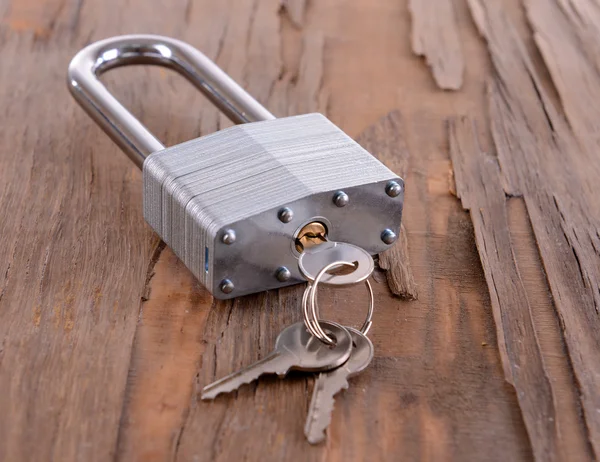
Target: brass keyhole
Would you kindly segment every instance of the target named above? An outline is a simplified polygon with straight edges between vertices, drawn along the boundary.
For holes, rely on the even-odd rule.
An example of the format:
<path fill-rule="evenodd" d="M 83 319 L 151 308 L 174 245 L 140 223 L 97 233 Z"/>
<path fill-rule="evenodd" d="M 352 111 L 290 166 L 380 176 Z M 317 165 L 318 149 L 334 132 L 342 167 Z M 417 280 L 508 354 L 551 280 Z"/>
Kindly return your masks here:
<path fill-rule="evenodd" d="M 310 222 L 301 229 L 296 238 L 295 243 L 296 250 L 301 253 L 306 249 L 310 248 L 323 243 L 327 241 L 327 228 L 322 222 Z"/>

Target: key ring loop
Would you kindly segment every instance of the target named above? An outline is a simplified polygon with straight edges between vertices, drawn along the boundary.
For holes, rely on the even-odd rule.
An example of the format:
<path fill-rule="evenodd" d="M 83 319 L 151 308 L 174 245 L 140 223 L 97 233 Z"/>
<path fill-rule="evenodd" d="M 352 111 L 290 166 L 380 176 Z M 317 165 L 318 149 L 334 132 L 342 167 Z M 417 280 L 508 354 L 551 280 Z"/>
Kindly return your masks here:
<path fill-rule="evenodd" d="M 329 264 L 320 270 L 313 282 L 309 282 L 303 294 L 302 301 L 304 320 L 307 330 L 325 344 L 331 345 L 335 345 L 335 341 L 323 330 L 319 323 L 319 311 L 317 301 L 317 291 L 320 281 L 327 271 L 336 266 L 356 266 L 352 263 L 343 261 L 337 261 Z M 369 292 L 370 301 L 366 319 L 360 329 L 360 332 L 366 335 L 372 326 L 372 320 L 374 309 L 374 297 L 371 285 L 369 281 L 365 279 L 365 283 Z"/>

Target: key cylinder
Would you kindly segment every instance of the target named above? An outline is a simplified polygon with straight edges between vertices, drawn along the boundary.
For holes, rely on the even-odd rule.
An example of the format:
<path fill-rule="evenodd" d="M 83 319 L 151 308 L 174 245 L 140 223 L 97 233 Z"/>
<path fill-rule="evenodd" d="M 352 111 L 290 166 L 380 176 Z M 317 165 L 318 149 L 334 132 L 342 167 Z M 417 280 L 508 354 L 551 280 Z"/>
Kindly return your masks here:
<path fill-rule="evenodd" d="M 327 241 L 327 228 L 322 222 L 312 222 L 302 227 L 295 239 L 295 244 L 296 250 L 300 253 L 306 249 L 314 247 Z"/>

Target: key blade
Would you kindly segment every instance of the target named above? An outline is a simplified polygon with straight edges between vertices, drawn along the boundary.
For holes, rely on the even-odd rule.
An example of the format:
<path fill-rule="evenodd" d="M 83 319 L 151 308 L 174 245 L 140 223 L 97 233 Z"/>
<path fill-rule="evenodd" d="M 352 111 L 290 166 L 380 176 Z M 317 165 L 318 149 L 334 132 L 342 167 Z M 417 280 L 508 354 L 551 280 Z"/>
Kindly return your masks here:
<path fill-rule="evenodd" d="M 348 377 L 348 372 L 342 367 L 327 373 L 321 373 L 316 380 L 310 404 L 309 411 L 304 430 L 305 436 L 310 444 L 318 444 L 322 442 L 326 439 L 326 429 L 330 424 L 335 402 L 335 395 L 343 389 L 349 388 Z"/>
<path fill-rule="evenodd" d="M 213 399 L 221 393 L 228 393 L 237 389 L 244 384 L 248 384 L 259 378 L 262 374 L 276 374 L 280 376 L 285 376 L 292 366 L 291 356 L 280 351 L 275 351 L 264 358 L 247 367 L 222 378 L 204 387 L 201 394 L 201 400 L 208 400 Z"/>
<path fill-rule="evenodd" d="M 350 359 L 342 366 L 328 372 L 321 373 L 316 380 L 305 428 L 305 435 L 310 444 L 318 444 L 326 439 L 326 430 L 330 423 L 335 401 L 335 395 L 342 390 L 349 387 L 348 379 L 359 373 L 369 365 L 374 355 L 373 343 L 365 335 L 353 328 L 347 328 L 352 337 L 354 347 Z"/>

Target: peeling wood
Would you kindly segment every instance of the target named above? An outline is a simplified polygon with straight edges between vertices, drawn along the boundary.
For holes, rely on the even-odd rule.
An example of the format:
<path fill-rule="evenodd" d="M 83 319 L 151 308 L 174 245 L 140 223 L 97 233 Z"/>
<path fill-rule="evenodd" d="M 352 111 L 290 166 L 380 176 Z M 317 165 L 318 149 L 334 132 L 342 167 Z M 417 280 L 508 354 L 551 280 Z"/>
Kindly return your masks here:
<path fill-rule="evenodd" d="M 402 223 L 397 243 L 392 247 L 379 255 L 379 264 L 380 268 L 386 271 L 387 282 L 390 289 L 393 293 L 401 298 L 408 300 L 418 300 L 418 289 L 411 269 L 408 250 L 408 240 L 406 228 Z"/>
<path fill-rule="evenodd" d="M 600 143 L 600 123 L 598 117 L 600 110 L 589 101 L 600 99 L 600 18 L 600 6 L 597 2 L 588 0 L 526 0 L 524 3 L 529 21 L 533 29 L 535 41 L 552 76 L 552 80 L 558 91 L 567 117 L 575 134 L 583 144 L 597 147 Z"/>
<path fill-rule="evenodd" d="M 437 86 L 445 90 L 458 90 L 462 87 L 464 70 L 465 65 L 452 4 L 452 0 L 409 0 L 409 4 L 412 20 L 411 42 L 413 51 L 416 55 L 425 57 L 427 63 L 430 67 Z"/>

